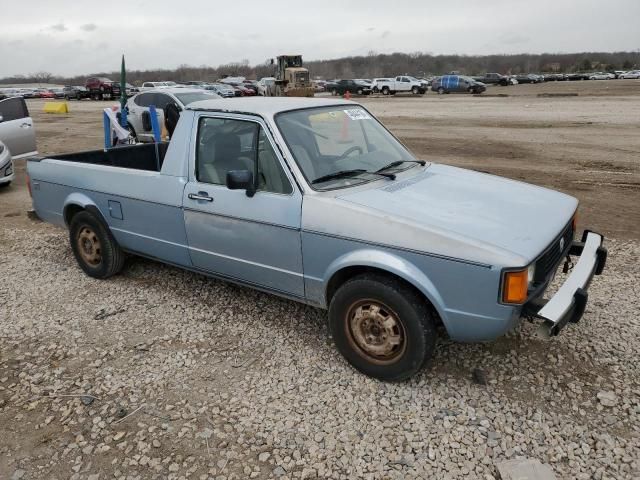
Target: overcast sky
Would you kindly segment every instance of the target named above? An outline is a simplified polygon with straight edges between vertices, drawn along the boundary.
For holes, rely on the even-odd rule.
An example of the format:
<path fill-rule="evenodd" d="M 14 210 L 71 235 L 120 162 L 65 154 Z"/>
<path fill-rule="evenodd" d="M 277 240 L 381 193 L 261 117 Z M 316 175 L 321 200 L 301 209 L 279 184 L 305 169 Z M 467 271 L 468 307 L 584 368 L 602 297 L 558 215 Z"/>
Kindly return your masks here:
<path fill-rule="evenodd" d="M 297 1 L 287 0 L 106 0 L 102 1 L 0 0 L 0 77 L 43 71 L 66 75 L 118 70 L 122 52 L 130 69 L 173 68 L 181 64 L 213 66 L 248 59 L 252 65 L 283 53 L 301 53 L 306 60 L 325 59 L 366 53 L 371 50 L 382 53 L 423 51 L 435 54 L 468 54 L 566 52 L 640 50 L 640 0 L 456 0 L 449 2 L 426 0 Z"/>

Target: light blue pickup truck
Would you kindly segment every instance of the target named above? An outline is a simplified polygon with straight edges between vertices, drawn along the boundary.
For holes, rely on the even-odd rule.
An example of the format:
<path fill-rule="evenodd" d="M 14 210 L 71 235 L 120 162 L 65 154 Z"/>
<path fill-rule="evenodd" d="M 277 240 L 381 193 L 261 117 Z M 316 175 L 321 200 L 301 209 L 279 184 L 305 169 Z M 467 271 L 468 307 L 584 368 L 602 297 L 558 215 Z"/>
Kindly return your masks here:
<path fill-rule="evenodd" d="M 139 255 L 276 294 L 328 310 L 330 327 L 337 348 L 357 370 L 384 380 L 402 380 L 417 372 L 434 351 L 437 326 L 442 324 L 451 338 L 461 341 L 489 341 L 514 328 L 523 317 L 539 321 L 547 333 L 555 336 L 568 322 L 578 322 L 584 312 L 590 280 L 602 272 L 606 259 L 602 235 L 588 231 L 575 241 L 577 200 L 558 192 L 486 174 L 418 160 L 361 105 L 343 100 L 282 98 L 213 99 L 194 103 L 183 110 L 171 142 L 29 159 L 28 172 L 34 207 L 41 219 L 69 229 L 71 248 L 81 268 L 92 277 L 107 278 L 122 270 L 126 254 Z M 544 292 L 562 263 L 572 271 L 551 299 L 543 299 Z"/>

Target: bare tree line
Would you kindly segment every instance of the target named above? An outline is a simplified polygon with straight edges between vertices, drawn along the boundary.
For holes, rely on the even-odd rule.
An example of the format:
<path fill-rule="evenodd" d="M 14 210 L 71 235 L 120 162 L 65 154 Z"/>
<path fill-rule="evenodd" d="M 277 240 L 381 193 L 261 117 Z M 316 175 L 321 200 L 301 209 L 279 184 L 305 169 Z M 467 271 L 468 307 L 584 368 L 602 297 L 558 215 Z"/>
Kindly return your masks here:
<path fill-rule="evenodd" d="M 476 56 L 468 55 L 434 55 L 422 52 L 381 54 L 371 51 L 365 56 L 354 56 L 328 60 L 306 61 L 312 78 L 367 78 L 384 77 L 402 74 L 418 76 L 440 75 L 454 70 L 464 74 L 479 74 L 485 72 L 496 72 L 504 74 L 560 72 L 564 73 L 600 70 L 608 71 L 640 68 L 640 50 L 631 52 L 594 52 L 547 54 L 524 54 Z M 227 76 L 239 76 L 258 79 L 264 76 L 273 76 L 274 68 L 268 62 L 252 66 L 247 59 L 242 61 L 213 67 L 205 65 L 199 66 L 181 65 L 174 69 L 127 70 L 127 81 L 136 85 L 146 81 L 160 81 L 164 80 L 181 81 L 198 80 L 211 82 Z M 102 76 L 119 79 L 119 68 L 112 71 L 75 76 L 59 76 L 46 72 L 39 72 L 0 79 L 0 83 L 40 83 L 83 84 L 87 76 Z M 119 58 L 114 64 L 119 65 Z"/>

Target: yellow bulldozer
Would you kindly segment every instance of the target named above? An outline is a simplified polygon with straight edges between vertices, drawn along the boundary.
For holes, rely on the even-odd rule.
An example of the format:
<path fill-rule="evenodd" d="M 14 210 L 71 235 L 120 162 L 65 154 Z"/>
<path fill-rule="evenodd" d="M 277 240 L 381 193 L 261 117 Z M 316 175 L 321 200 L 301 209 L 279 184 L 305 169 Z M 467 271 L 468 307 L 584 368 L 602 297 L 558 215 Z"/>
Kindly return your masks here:
<path fill-rule="evenodd" d="M 272 61 L 276 68 L 274 82 L 267 91 L 267 96 L 309 97 L 313 97 L 315 91 L 310 81 L 309 73 L 308 69 L 304 68 L 301 55 L 281 55 L 276 58 L 276 62 Z"/>

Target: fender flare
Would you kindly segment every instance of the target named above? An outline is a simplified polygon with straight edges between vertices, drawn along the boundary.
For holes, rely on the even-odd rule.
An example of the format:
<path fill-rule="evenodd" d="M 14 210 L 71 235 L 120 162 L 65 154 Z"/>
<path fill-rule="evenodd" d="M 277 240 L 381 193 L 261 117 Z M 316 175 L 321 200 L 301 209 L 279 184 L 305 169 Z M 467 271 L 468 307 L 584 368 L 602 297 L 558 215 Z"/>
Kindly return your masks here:
<path fill-rule="evenodd" d="M 68 216 L 68 212 L 70 208 L 78 207 L 91 213 L 103 224 L 106 229 L 110 231 L 109 227 L 102 213 L 93 200 L 92 200 L 87 196 L 81 193 L 74 192 L 65 199 L 63 206 L 63 216 L 66 227 L 69 227 Z"/>
<path fill-rule="evenodd" d="M 346 268 L 353 267 L 369 267 L 390 273 L 401 278 L 421 292 L 431 303 L 447 327 L 446 309 L 443 300 L 436 287 L 424 273 L 409 261 L 391 252 L 383 251 L 371 248 L 366 248 L 349 252 L 335 259 L 328 267 L 323 278 L 324 290 L 324 303 L 327 304 L 327 290 L 331 280 L 335 274 Z"/>

